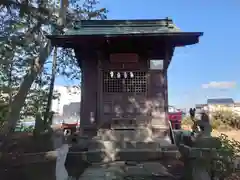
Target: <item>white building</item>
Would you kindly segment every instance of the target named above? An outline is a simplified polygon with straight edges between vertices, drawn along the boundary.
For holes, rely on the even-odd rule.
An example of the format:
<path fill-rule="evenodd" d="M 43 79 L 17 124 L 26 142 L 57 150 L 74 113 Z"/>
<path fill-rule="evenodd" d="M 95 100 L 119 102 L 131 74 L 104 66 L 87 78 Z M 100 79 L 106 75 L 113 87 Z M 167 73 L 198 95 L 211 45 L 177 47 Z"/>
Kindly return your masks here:
<path fill-rule="evenodd" d="M 68 105 L 73 102 L 80 102 L 81 100 L 81 91 L 79 87 L 73 86 L 55 86 L 54 89 L 56 91 L 59 93 L 59 98 L 52 101 L 52 106 L 51 110 L 59 114 L 59 115 L 63 115 L 63 109 L 64 105 Z"/>
<path fill-rule="evenodd" d="M 209 99 L 207 100 L 207 104 L 200 104 L 196 105 L 196 109 L 197 111 L 200 110 L 205 107 L 206 108 L 208 109 L 209 113 L 212 113 L 218 111 L 231 111 L 240 115 L 240 103 L 236 103 L 230 98 L 222 98 L 218 99 Z"/>

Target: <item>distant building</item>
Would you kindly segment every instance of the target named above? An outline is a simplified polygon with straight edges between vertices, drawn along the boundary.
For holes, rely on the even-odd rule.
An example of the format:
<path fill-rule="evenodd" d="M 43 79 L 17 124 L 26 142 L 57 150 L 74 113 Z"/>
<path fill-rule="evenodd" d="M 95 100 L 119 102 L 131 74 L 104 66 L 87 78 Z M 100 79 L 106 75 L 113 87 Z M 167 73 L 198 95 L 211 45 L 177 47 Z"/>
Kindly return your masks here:
<path fill-rule="evenodd" d="M 73 86 L 55 86 L 54 89 L 56 91 L 59 93 L 59 98 L 52 101 L 52 111 L 53 111 L 61 116 L 65 115 L 64 114 L 63 110 L 65 105 L 65 109 L 67 108 L 66 106 L 70 105 L 72 103 L 79 103 L 81 100 L 81 91 L 79 87 Z M 79 109 L 80 111 L 80 107 L 79 105 Z M 67 111 L 69 110 L 64 110 Z"/>
<path fill-rule="evenodd" d="M 235 112 L 240 115 L 240 103 L 238 102 L 236 103 L 234 103 L 234 112 Z"/>
<path fill-rule="evenodd" d="M 196 104 L 195 106 L 196 110 L 200 110 L 204 108 L 204 107 L 208 105 L 206 104 Z"/>
<path fill-rule="evenodd" d="M 208 109 L 210 112 L 219 111 L 232 111 L 234 107 L 234 100 L 231 98 L 223 98 L 219 99 L 208 99 L 207 101 Z"/>
<path fill-rule="evenodd" d="M 168 106 L 168 112 L 172 113 L 173 112 L 178 112 L 177 108 L 173 106 Z"/>
<path fill-rule="evenodd" d="M 65 117 L 76 116 L 80 116 L 80 102 L 73 102 L 68 105 L 64 105 L 63 108 L 63 116 Z"/>
<path fill-rule="evenodd" d="M 196 104 L 195 108 L 198 113 L 201 109 L 206 108 L 208 109 L 209 113 L 212 113 L 218 111 L 232 111 L 232 112 L 240 114 L 240 103 L 235 103 L 233 99 L 231 98 L 218 98 L 214 99 L 209 99 L 207 100 L 207 104 Z"/>
<path fill-rule="evenodd" d="M 224 105 L 225 107 L 225 105 L 229 106 L 234 105 L 234 100 L 231 98 L 219 98 L 221 99 L 215 98 L 217 99 L 209 99 L 207 100 L 207 104 L 212 105 L 210 104 L 215 105 Z"/>

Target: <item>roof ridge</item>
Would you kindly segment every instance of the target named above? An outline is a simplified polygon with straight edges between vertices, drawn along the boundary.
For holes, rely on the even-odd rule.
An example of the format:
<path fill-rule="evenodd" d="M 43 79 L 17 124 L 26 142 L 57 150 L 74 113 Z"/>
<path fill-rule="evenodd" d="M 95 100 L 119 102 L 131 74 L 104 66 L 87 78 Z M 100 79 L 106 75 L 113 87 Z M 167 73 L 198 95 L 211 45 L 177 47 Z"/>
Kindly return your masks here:
<path fill-rule="evenodd" d="M 171 26 L 175 27 L 172 20 L 167 18 L 165 19 L 144 19 L 126 20 L 89 20 L 75 21 L 75 25 L 74 27 L 75 29 L 79 29 L 82 27 L 135 27 L 146 26 L 144 27 L 153 26 L 158 26 L 163 27 L 163 26 L 167 27 Z"/>

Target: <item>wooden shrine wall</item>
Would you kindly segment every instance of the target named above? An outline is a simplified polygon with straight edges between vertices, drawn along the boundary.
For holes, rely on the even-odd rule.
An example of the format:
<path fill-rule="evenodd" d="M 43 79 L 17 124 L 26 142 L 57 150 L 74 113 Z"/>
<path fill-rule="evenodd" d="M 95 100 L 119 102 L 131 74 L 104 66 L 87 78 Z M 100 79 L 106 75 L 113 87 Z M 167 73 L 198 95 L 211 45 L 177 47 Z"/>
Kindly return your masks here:
<path fill-rule="evenodd" d="M 101 116 L 103 109 L 103 100 L 101 96 L 102 87 L 101 83 L 102 81 L 100 72 L 103 68 L 107 69 L 108 68 L 110 69 L 114 67 L 109 64 L 109 57 L 111 56 L 102 55 L 96 52 L 97 53 L 89 53 L 85 56 L 77 56 L 81 61 L 81 68 L 82 74 L 81 81 L 82 79 L 81 98 L 81 127 L 97 127 L 105 119 Z M 148 104 L 150 104 L 151 115 L 150 116 L 152 124 L 162 128 L 166 127 L 167 119 L 166 113 L 168 110 L 168 98 L 167 75 L 167 70 L 149 70 L 149 63 L 145 56 L 140 56 L 141 62 L 146 62 L 144 66 L 140 65 L 141 69 L 147 70 L 148 78 L 148 90 L 147 94 L 144 98 Z M 133 66 L 134 62 L 128 63 Z M 138 70 L 140 67 L 137 67 Z M 118 67 L 115 68 L 118 69 Z"/>

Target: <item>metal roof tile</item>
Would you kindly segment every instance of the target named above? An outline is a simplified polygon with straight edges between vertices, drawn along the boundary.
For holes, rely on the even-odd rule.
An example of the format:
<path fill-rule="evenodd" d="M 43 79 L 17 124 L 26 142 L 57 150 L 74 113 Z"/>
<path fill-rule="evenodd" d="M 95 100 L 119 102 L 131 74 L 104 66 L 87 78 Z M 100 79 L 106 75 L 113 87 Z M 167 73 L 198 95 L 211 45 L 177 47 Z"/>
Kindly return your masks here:
<path fill-rule="evenodd" d="M 207 102 L 209 104 L 234 104 L 234 100 L 231 98 L 217 98 L 215 99 L 208 99 Z"/>
<path fill-rule="evenodd" d="M 110 35 L 115 34 L 115 35 L 128 34 L 139 34 L 158 33 L 179 32 L 181 32 L 180 29 L 173 24 L 172 20 L 164 19 L 160 19 L 158 20 L 127 20 L 129 21 L 123 20 L 94 20 L 88 21 L 84 20 L 84 21 L 77 22 L 74 28 L 75 29 L 68 29 L 65 34 L 66 35 L 102 35 L 102 34 L 106 35 Z"/>

